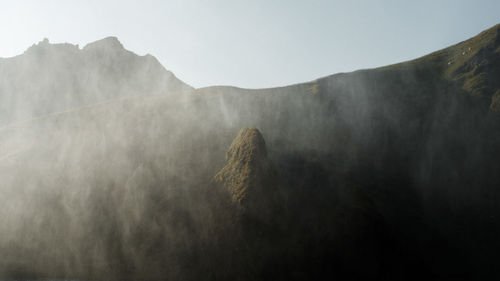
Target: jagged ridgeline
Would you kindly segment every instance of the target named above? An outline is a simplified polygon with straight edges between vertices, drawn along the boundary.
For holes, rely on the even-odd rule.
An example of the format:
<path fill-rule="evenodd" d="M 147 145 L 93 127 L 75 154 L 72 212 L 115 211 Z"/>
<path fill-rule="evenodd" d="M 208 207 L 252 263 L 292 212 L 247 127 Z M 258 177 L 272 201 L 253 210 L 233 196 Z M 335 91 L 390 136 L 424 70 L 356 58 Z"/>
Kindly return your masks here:
<path fill-rule="evenodd" d="M 138 56 L 124 48 L 116 38 L 106 38 L 83 47 L 42 41 L 15 58 L 0 58 L 0 279 L 57 278 L 87 280 L 285 280 L 351 279 L 394 280 L 433 278 L 499 279 L 500 273 L 497 264 L 500 259 L 500 172 L 500 92 L 500 28 L 499 24 L 466 41 L 414 60 L 380 68 L 333 75 L 309 82 L 279 88 L 252 90 L 221 86 L 195 89 L 179 80 L 150 55 Z"/>
<path fill-rule="evenodd" d="M 6 59 L 0 59 L 0 125 L 4 125 L 14 121 L 21 121 L 50 113 L 67 110 L 76 107 L 134 95 L 147 95 L 175 93 L 182 93 L 193 89 L 178 79 L 168 71 L 151 55 L 139 56 L 123 48 L 122 44 L 114 36 L 88 44 L 80 50 L 77 45 L 65 44 L 50 44 L 46 38 L 42 41 L 26 50 L 22 55 Z"/>

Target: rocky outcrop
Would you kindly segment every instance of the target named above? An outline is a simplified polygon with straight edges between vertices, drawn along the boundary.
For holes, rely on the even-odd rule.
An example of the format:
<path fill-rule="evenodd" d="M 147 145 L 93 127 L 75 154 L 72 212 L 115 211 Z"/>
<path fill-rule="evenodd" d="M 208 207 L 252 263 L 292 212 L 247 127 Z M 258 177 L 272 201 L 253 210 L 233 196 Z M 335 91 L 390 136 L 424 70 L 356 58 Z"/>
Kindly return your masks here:
<path fill-rule="evenodd" d="M 265 216 L 269 215 L 271 203 L 277 189 L 276 178 L 276 173 L 267 156 L 267 152 L 264 138 L 258 129 L 242 128 L 232 143 L 226 154 L 226 165 L 214 176 L 214 181 L 223 187 L 231 196 L 233 202 L 243 210 L 248 213 L 260 216 Z"/>

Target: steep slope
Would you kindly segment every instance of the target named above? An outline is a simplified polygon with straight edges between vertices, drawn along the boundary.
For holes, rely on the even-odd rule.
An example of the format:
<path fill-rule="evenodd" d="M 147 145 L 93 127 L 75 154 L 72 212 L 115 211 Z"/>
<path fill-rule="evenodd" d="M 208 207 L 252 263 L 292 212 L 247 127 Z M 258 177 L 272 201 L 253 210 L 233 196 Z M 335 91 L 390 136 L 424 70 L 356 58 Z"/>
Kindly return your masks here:
<path fill-rule="evenodd" d="M 168 71 L 151 55 L 139 56 L 124 49 L 123 45 L 114 37 L 110 37 L 91 43 L 80 49 L 77 45 L 65 44 L 50 44 L 47 39 L 31 47 L 23 54 L 15 57 L 0 60 L 0 124 L 4 125 L 11 122 L 27 119 L 54 112 L 67 110 L 74 107 L 96 103 L 101 101 L 134 95 L 177 94 L 191 91 L 191 87 L 181 81 Z"/>
<path fill-rule="evenodd" d="M 196 94 L 208 97 L 201 108 L 217 108 L 222 111 L 221 122 L 227 119 L 230 126 L 257 126 L 266 137 L 269 151 L 294 152 L 305 157 L 321 156 L 324 160 L 321 166 L 335 166 L 363 187 L 383 214 L 404 236 L 415 237 L 416 220 L 423 221 L 445 237 L 446 243 L 440 242 L 446 257 L 434 260 L 431 269 L 436 274 L 450 275 L 495 276 L 499 273 L 493 261 L 498 260 L 498 241 L 493 233 L 499 233 L 499 225 L 495 218 L 500 216 L 498 187 L 500 183 L 499 166 L 500 117 L 495 110 L 495 102 L 497 98 L 499 70 L 500 24 L 466 41 L 415 60 L 385 67 L 333 75 L 310 82 L 276 89 L 248 90 L 229 87 L 216 87 L 197 89 Z M 425 238 L 419 246 L 430 250 L 434 238 Z M 452 266 L 468 262 L 471 266 Z"/>

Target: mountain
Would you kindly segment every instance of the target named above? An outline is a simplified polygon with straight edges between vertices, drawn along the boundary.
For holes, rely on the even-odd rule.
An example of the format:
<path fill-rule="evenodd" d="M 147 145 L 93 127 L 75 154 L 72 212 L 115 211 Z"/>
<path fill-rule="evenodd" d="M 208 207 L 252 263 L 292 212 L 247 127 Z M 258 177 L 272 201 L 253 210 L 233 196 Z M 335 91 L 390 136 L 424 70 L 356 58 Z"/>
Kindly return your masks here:
<path fill-rule="evenodd" d="M 139 56 L 125 49 L 116 37 L 109 37 L 104 39 L 91 43 L 80 49 L 77 45 L 67 44 L 52 44 L 46 39 L 32 46 L 21 55 L 0 60 L 0 116 L 1 124 L 23 120 L 80 106 L 92 104 L 111 99 L 121 98 L 136 95 L 145 95 L 183 93 L 193 89 L 175 77 L 171 72 L 166 70 L 152 55 Z"/>
<path fill-rule="evenodd" d="M 500 62 L 500 24 L 470 39 L 411 61 L 384 67 L 337 74 L 304 83 L 277 88 L 253 90 L 221 86 L 193 89 L 178 80 L 150 56 L 140 57 L 126 51 L 116 39 L 109 38 L 80 49 L 75 46 L 40 43 L 21 56 L 0 60 L 0 88 L 3 94 L 0 136 L 0 199 L 3 206 L 0 211 L 0 276 L 7 278 L 57 278 L 91 280 L 253 280 L 370 279 L 374 280 L 429 279 L 499 279 L 497 263 L 500 258 L 499 162 L 500 120 L 498 109 Z"/>

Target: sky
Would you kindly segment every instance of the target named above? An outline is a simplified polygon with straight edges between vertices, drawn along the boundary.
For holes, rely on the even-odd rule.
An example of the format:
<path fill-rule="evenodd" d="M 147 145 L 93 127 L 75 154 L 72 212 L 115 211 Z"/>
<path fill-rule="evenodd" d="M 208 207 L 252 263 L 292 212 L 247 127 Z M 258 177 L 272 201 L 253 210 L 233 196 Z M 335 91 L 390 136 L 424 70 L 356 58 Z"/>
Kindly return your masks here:
<path fill-rule="evenodd" d="M 185 82 L 195 87 L 202 87 L 214 85 L 230 85 L 247 88 L 258 88 L 282 86 L 312 80 L 335 73 L 382 66 L 415 58 L 467 39 L 500 22 L 500 0 L 443 1 L 437 0 L 404 1 L 390 0 L 357 1 L 297 0 L 144 0 L 138 1 L 118 0 L 43 0 L 0 0 L 0 57 L 9 57 L 21 54 L 30 46 L 46 37 L 53 43 L 68 42 L 82 47 L 91 42 L 110 36 L 116 36 L 126 48 L 140 55 L 152 54 L 169 70 Z"/>

